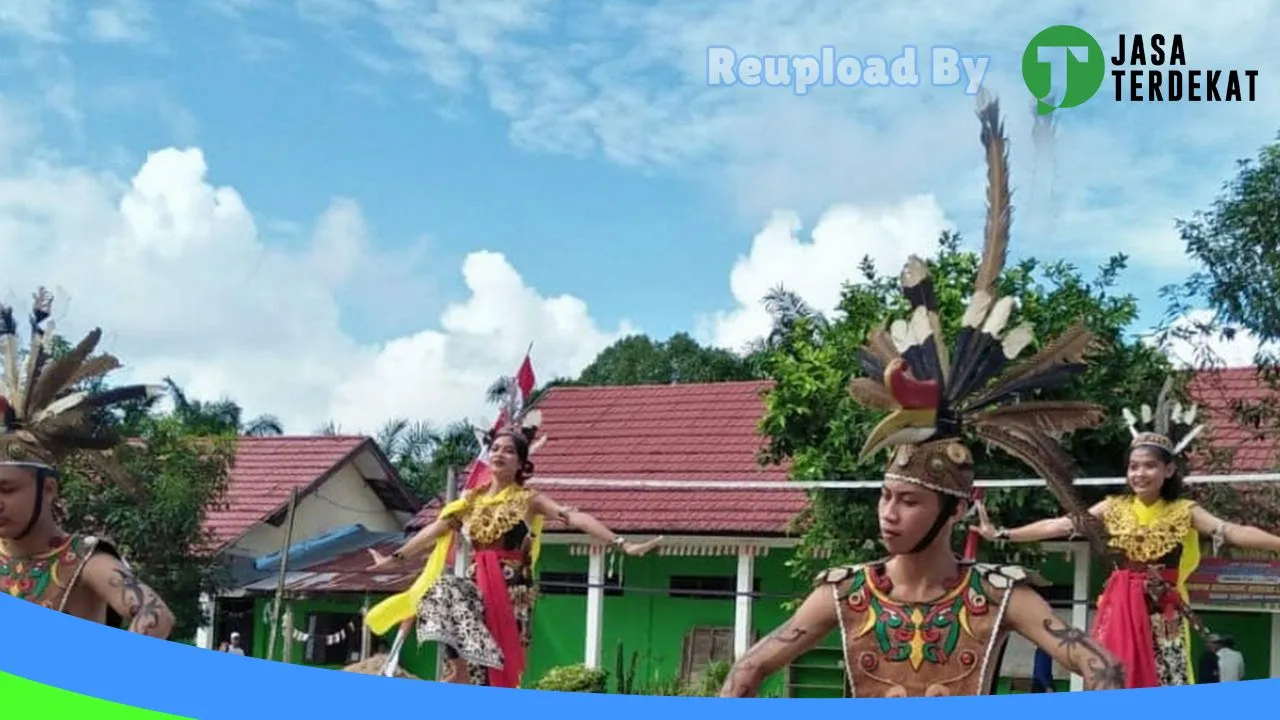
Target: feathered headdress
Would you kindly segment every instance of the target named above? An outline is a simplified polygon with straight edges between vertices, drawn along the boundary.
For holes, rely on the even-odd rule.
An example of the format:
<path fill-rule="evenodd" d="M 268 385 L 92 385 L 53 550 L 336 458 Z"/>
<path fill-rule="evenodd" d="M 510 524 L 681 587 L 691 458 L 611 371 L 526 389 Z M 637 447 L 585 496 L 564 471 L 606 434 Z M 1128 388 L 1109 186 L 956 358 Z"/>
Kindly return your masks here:
<path fill-rule="evenodd" d="M 1154 409 L 1146 404 L 1140 405 L 1140 418 L 1130 408 L 1123 408 L 1122 413 L 1132 437 L 1130 448 L 1145 447 L 1156 447 L 1174 456 L 1180 455 L 1203 430 L 1203 424 L 1194 424 L 1198 413 L 1197 405 L 1185 407 L 1173 396 L 1173 376 L 1166 378 Z M 1177 425 L 1185 429 L 1180 439 L 1173 440 L 1173 431 Z M 1140 423 L 1149 430 L 1139 430 Z"/>
<path fill-rule="evenodd" d="M 0 305 L 0 414 L 0 463 L 54 468 L 71 454 L 82 455 L 100 477 L 130 486 L 130 480 L 112 453 L 123 441 L 106 423 L 102 412 L 120 403 L 157 397 L 164 391 L 162 387 L 137 385 L 100 390 L 78 389 L 121 367 L 117 358 L 108 354 L 92 355 L 101 338 L 101 329 L 95 329 L 64 355 L 56 359 L 52 356 L 53 324 L 50 318 L 54 296 L 42 287 L 34 294 L 28 349 L 22 351 L 12 307 Z"/>
<path fill-rule="evenodd" d="M 496 383 L 491 393 L 499 396 L 500 417 L 493 427 L 479 437 L 482 447 L 488 447 L 498 435 L 512 432 L 520 434 L 529 445 L 530 456 L 547 441 L 547 437 L 538 435 L 542 420 L 541 412 L 524 403 L 518 384 L 515 379 L 503 377 Z"/>
<path fill-rule="evenodd" d="M 1029 359 L 1009 366 L 1033 340 L 1032 327 L 1025 323 L 1006 330 L 1015 298 L 1000 296 L 995 286 L 1005 263 L 1011 217 L 1008 160 L 998 101 L 988 100 L 978 112 L 988 171 L 988 209 L 983 250 L 974 288 L 953 349 L 946 346 L 929 269 L 919 257 L 910 257 L 902 274 L 902 287 L 911 307 L 911 316 L 873 333 L 859 355 L 864 376 L 853 379 L 848 390 L 859 403 L 891 412 L 872 430 L 862 450 L 863 458 L 889 446 L 898 446 L 885 478 L 910 481 L 957 498 L 972 499 L 974 465 L 963 435 L 970 433 L 988 444 L 999 447 L 1033 468 L 1074 518 L 1080 531 L 1095 525 L 1073 491 L 1073 462 L 1055 438 L 1062 433 L 1098 426 L 1106 417 L 1101 405 L 1067 401 L 1019 401 L 1025 395 L 1063 385 L 1086 370 L 1085 357 L 1095 349 L 1095 338 L 1082 323 L 1071 327 Z M 1091 527 L 1090 538 L 1102 542 L 1097 527 Z"/>

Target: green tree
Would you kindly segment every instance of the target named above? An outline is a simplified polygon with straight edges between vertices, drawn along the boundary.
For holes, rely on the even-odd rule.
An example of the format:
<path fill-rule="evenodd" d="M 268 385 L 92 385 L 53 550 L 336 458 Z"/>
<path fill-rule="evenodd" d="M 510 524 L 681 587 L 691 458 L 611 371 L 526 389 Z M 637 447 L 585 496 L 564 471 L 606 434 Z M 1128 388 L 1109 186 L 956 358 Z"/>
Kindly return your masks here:
<path fill-rule="evenodd" d="M 1165 321 L 1155 337 L 1162 345 L 1178 341 L 1193 347 L 1192 364 L 1199 369 L 1214 369 L 1226 364 L 1211 348 L 1213 339 L 1233 340 L 1240 331 L 1249 330 L 1263 345 L 1253 359 L 1259 384 L 1272 391 L 1231 401 L 1230 416 L 1237 427 L 1250 429 L 1250 439 L 1273 445 L 1280 436 L 1280 358 L 1275 350 L 1280 344 L 1280 141 L 1262 147 L 1255 158 L 1239 160 L 1236 174 L 1224 184 L 1218 197 L 1205 209 L 1176 224 L 1188 253 L 1200 266 L 1185 282 L 1164 289 L 1168 304 Z M 1280 525 L 1280 488 L 1269 484 L 1217 484 L 1193 488 L 1196 498 L 1224 516 L 1265 527 Z M 1238 472 L 1235 448 L 1214 448 L 1205 467 L 1208 472 Z M 1192 320 L 1192 311 L 1207 306 L 1211 314 Z M 1280 467 L 1280 453 L 1271 460 L 1273 467 Z"/>
<path fill-rule="evenodd" d="M 445 428 L 432 454 L 426 473 L 435 495 L 443 494 L 451 474 L 455 469 L 462 470 L 468 468 L 480 453 L 481 449 L 476 427 L 467 421 L 456 421 Z"/>
<path fill-rule="evenodd" d="M 261 415 L 246 422 L 242 419 L 243 409 L 232 400 L 225 398 L 218 401 L 192 400 L 172 378 L 167 377 L 163 380 L 174 407 L 173 414 L 184 423 L 188 429 L 197 434 L 220 435 L 230 433 L 253 437 L 284 435 L 283 426 L 274 415 Z"/>
<path fill-rule="evenodd" d="M 226 586 L 226 567 L 213 551 L 213 538 L 203 526 L 208 511 L 223 501 L 235 452 L 235 427 L 201 422 L 192 423 L 193 415 L 179 412 L 158 413 L 154 401 L 132 403 L 100 418 L 128 441 L 118 455 L 128 473 L 139 481 L 132 490 L 106 483 L 86 472 L 76 458 L 71 458 L 62 468 L 57 514 L 60 523 L 66 528 L 112 539 L 136 571 L 166 599 L 177 620 L 171 638 L 188 640 L 208 618 L 202 617 L 198 599 L 202 592 L 215 592 Z M 64 337 L 54 336 L 52 354 L 57 358 L 73 347 Z M 101 390 L 108 384 L 100 377 L 81 389 Z"/>
<path fill-rule="evenodd" d="M 750 360 L 726 349 L 702 346 L 686 333 L 677 333 L 665 341 L 655 341 L 646 335 L 634 335 L 619 340 L 604 350 L 579 375 L 576 380 L 559 384 L 599 386 L 718 382 L 756 379 L 763 377 Z"/>
<path fill-rule="evenodd" d="M 837 312 L 830 319 L 805 308 L 780 317 L 761 364 L 776 385 L 766 396 L 766 412 L 759 427 L 768 440 L 762 462 L 790 461 L 793 480 L 877 479 L 883 471 L 884 455 L 859 461 L 861 445 L 881 414 L 858 405 L 847 392 L 848 383 L 859 371 L 858 352 L 870 331 L 904 315 L 907 307 L 895 277 L 880 276 L 864 262 L 862 282 L 846 284 Z M 1156 395 L 1171 366 L 1161 351 L 1125 334 L 1137 315 L 1136 299 L 1113 290 L 1126 262 L 1122 255 L 1109 260 L 1091 283 L 1069 264 L 1027 260 L 1006 270 L 999 291 L 1017 299 L 1017 311 L 1009 326 L 1024 320 L 1033 324 L 1038 339 L 1052 338 L 1081 318 L 1106 346 L 1083 378 L 1055 396 L 1101 403 L 1117 416 L 1123 405 Z M 877 553 L 876 491 L 815 491 L 811 506 L 798 523 L 804 539 L 795 570 L 806 575 L 816 569 L 808 551 L 830 550 L 834 562 L 864 560 Z M 949 343 L 954 338 L 977 271 L 978 255 L 959 250 L 960 237 L 946 232 L 939 240 L 938 252 L 929 262 Z M 1066 437 L 1063 442 L 1085 476 L 1119 475 L 1129 440 L 1127 429 L 1117 421 L 1094 431 Z M 1050 516 L 1062 511 L 1046 488 L 989 491 L 986 502 L 996 519 L 1010 525 Z M 980 478 L 1026 478 L 1032 471 L 1009 456 L 977 446 L 973 448 Z M 1039 339 L 1023 353 L 1027 357 L 1039 348 Z M 795 308 L 795 303 L 781 302 L 776 307 Z M 1082 492 L 1088 502 L 1099 492 Z"/>
<path fill-rule="evenodd" d="M 386 422 L 375 435 L 375 440 L 405 483 L 421 498 L 433 497 L 443 491 L 443 484 L 436 485 L 430 473 L 433 455 L 441 440 L 439 433 L 427 422 L 411 422 L 403 418 L 396 418 Z"/>
<path fill-rule="evenodd" d="M 402 480 L 423 500 L 443 495 L 451 473 L 456 468 L 466 468 L 480 453 L 480 445 L 475 426 L 465 420 L 451 423 L 438 432 L 431 424 L 422 421 L 412 422 L 402 418 L 388 420 L 373 437 Z M 332 420 L 314 431 L 316 435 L 334 436 L 343 434 L 342 429 Z"/>
<path fill-rule="evenodd" d="M 1185 290 L 1202 296 L 1219 314 L 1224 323 L 1248 329 L 1263 340 L 1280 340 L 1280 141 L 1263 147 L 1255 158 L 1239 160 L 1237 175 L 1224 185 L 1221 193 L 1207 211 L 1196 212 L 1191 219 L 1178 221 L 1178 230 L 1189 254 L 1200 263 L 1201 269 L 1192 275 L 1185 284 Z"/>
<path fill-rule="evenodd" d="M 172 414 L 130 414 L 134 416 L 118 419 L 120 430 L 139 446 L 122 452 L 121 461 L 132 476 L 142 481 L 134 491 L 102 483 L 83 472 L 73 460 L 64 471 L 61 488 L 60 519 L 68 528 L 98 534 L 114 541 L 137 572 L 164 597 L 177 617 L 172 637 L 178 639 L 191 638 L 203 619 L 198 602 L 201 592 L 215 592 L 226 584 L 225 568 L 214 554 L 212 538 L 204 528 L 206 513 L 223 499 L 235 450 L 233 435 L 207 436 L 193 434 L 182 419 Z"/>

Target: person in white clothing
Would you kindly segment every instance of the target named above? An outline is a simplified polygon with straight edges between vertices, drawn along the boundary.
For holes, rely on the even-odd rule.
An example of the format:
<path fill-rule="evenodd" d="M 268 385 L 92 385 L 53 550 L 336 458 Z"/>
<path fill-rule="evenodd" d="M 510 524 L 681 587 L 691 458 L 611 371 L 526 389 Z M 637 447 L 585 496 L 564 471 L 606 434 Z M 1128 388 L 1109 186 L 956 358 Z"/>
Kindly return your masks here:
<path fill-rule="evenodd" d="M 1242 681 L 1244 674 L 1244 662 L 1242 654 L 1235 647 L 1235 640 L 1230 637 L 1223 637 L 1220 642 L 1220 646 L 1217 650 L 1219 669 L 1219 682 Z"/>

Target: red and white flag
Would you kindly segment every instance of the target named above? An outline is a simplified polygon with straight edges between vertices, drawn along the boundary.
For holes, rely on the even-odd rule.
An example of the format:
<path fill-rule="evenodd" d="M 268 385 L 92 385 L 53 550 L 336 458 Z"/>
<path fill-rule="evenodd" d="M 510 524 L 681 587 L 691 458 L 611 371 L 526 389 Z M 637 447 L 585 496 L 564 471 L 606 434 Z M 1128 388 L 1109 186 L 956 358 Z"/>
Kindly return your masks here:
<path fill-rule="evenodd" d="M 533 369 L 530 355 L 527 351 L 525 358 L 514 376 L 515 383 L 518 390 L 514 411 L 517 415 L 521 413 L 533 392 L 536 382 L 536 376 Z M 463 485 L 463 491 L 468 490 L 483 484 L 489 478 L 488 447 L 482 447 L 479 455 L 473 463 Z M 509 414 L 508 407 L 504 405 L 500 411 L 495 421 L 491 427 L 491 431 L 496 432 L 513 419 Z"/>

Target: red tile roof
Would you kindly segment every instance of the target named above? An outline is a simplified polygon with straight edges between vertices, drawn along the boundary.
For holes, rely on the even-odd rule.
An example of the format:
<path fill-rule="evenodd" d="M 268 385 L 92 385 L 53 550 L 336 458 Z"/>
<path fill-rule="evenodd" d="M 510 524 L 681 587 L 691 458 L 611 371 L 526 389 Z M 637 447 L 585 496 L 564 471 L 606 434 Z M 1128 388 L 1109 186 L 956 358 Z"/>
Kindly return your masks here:
<path fill-rule="evenodd" d="M 274 437 L 243 437 L 238 439 L 234 465 L 231 470 L 226 494 L 220 506 L 209 510 L 205 520 L 205 528 L 213 533 L 215 546 L 222 547 L 285 506 L 292 490 L 305 488 L 331 472 L 367 442 L 369 438 L 350 436 L 327 436 L 305 437 L 278 436 Z"/>
<path fill-rule="evenodd" d="M 1205 442 L 1216 450 L 1234 449 L 1231 466 L 1225 469 L 1215 468 L 1216 472 L 1246 473 L 1273 471 L 1280 465 L 1280 436 L 1274 428 L 1259 429 L 1250 427 L 1237 416 L 1237 408 L 1242 404 L 1246 406 L 1269 400 L 1278 400 L 1280 396 L 1251 367 L 1201 371 L 1194 377 L 1188 388 L 1189 395 L 1200 407 L 1199 421 L 1206 423 Z"/>
<path fill-rule="evenodd" d="M 535 457 L 536 477 L 601 480 L 599 487 L 548 486 L 546 491 L 558 502 L 580 508 L 619 532 L 657 532 L 691 534 L 783 534 L 790 520 L 806 506 L 804 491 L 774 491 L 682 489 L 608 489 L 609 479 L 688 481 L 744 480 L 786 482 L 788 466 L 760 466 L 755 455 L 765 444 L 756 427 L 764 411 L 762 393 L 772 384 L 759 381 L 694 384 L 551 388 L 539 404 L 548 440 Z M 431 520 L 436 510 L 430 508 L 415 518 L 415 525 Z M 557 521 L 548 530 L 564 529 Z"/>

